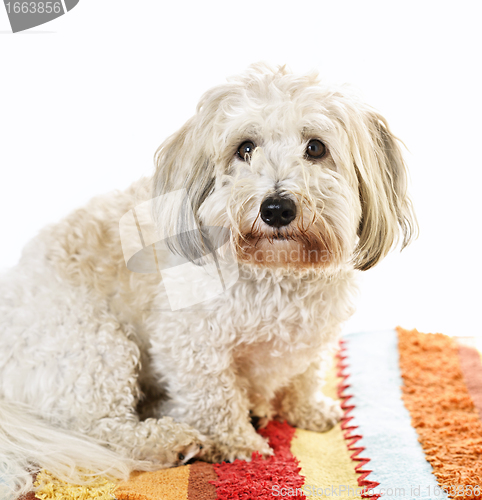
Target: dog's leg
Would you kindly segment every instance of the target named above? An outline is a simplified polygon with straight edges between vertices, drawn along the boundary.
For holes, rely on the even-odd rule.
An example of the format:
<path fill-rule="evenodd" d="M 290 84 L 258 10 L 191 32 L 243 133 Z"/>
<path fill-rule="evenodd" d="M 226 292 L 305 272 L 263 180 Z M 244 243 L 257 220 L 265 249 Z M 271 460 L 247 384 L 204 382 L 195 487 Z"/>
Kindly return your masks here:
<path fill-rule="evenodd" d="M 129 325 L 119 323 L 106 302 L 92 299 L 89 293 L 62 283 L 52 275 L 50 280 L 42 276 L 42 286 L 32 287 L 30 293 L 24 293 L 22 288 L 16 287 L 0 301 L 0 312 L 4 311 L 0 334 L 0 351 L 5 354 L 0 367 L 0 399 L 25 404 L 54 426 L 77 432 L 101 441 L 125 457 L 150 461 L 161 466 L 172 466 L 186 461 L 198 453 L 205 440 L 198 431 L 168 418 L 139 420 L 135 410 L 140 394 L 138 382 L 140 351 L 134 340 L 135 333 Z"/>
<path fill-rule="evenodd" d="M 69 417 L 69 427 L 100 440 L 123 455 L 140 460 L 147 460 L 164 467 L 182 464 L 198 454 L 206 443 L 205 438 L 196 430 L 183 423 L 179 423 L 168 417 L 156 419 L 152 418 L 140 421 L 135 409 L 140 397 L 140 390 L 138 382 L 140 353 L 137 345 L 126 336 L 124 330 L 110 314 L 103 310 L 101 315 L 90 317 L 89 322 L 96 322 L 96 325 L 83 324 L 83 339 L 80 334 L 76 339 L 79 349 L 77 353 L 82 369 L 68 394 L 59 394 L 58 404 L 68 408 Z M 95 338 L 85 338 L 88 330 L 96 330 Z"/>
<path fill-rule="evenodd" d="M 213 352 L 209 353 L 200 350 L 196 352 L 183 352 L 181 358 L 171 355 L 168 359 L 173 360 L 180 359 L 189 361 L 190 368 L 176 373 L 173 366 L 165 372 L 170 399 L 159 409 L 160 414 L 170 415 L 177 421 L 182 421 L 197 429 L 211 439 L 211 448 L 204 453 L 204 458 L 214 461 L 242 459 L 250 460 L 254 451 L 258 451 L 264 456 L 270 456 L 273 452 L 263 437 L 256 433 L 249 416 L 249 404 L 246 393 L 236 376 L 228 353 Z M 210 365 L 205 361 L 216 359 L 216 364 Z"/>
<path fill-rule="evenodd" d="M 288 387 L 281 391 L 279 398 L 277 398 L 277 417 L 282 420 L 286 420 L 292 425 L 304 429 L 323 432 L 328 430 L 334 426 L 342 418 L 342 411 L 339 403 L 321 393 L 322 381 L 319 374 L 319 368 L 318 364 L 312 363 L 305 372 L 297 376 L 293 379 Z"/>
<path fill-rule="evenodd" d="M 185 424 L 176 422 L 171 417 L 163 417 L 159 419 L 148 419 L 144 421 L 140 421 L 135 417 L 127 415 L 121 418 L 103 418 L 89 431 L 89 435 L 106 442 L 109 446 L 123 455 L 139 460 L 147 460 L 159 465 L 159 467 L 169 467 L 183 464 L 195 456 L 199 455 L 201 450 L 206 446 L 206 439 L 197 431 Z"/>

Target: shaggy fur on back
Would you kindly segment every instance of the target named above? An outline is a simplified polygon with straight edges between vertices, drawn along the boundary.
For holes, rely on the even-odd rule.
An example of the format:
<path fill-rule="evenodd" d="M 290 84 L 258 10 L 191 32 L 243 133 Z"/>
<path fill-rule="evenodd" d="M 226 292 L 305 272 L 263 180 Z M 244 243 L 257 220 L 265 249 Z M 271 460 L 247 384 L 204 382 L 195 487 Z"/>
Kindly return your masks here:
<path fill-rule="evenodd" d="M 0 278 L 0 475 L 8 478 L 6 490 L 12 497 L 32 488 L 29 472 L 43 466 L 65 479 L 79 481 L 78 467 L 123 478 L 134 468 L 145 470 L 182 464 L 197 454 L 210 461 L 248 459 L 255 450 L 267 456 L 273 452 L 251 423 L 262 425 L 272 418 L 286 419 L 291 425 L 318 431 L 328 430 L 342 415 L 337 403 L 319 394 L 323 366 L 339 336 L 342 323 L 352 314 L 356 274 L 377 264 L 400 238 L 404 247 L 413 237 L 416 225 L 407 193 L 407 175 L 398 143 L 382 116 L 344 90 L 321 85 L 316 75 L 296 76 L 285 69 L 260 64 L 204 94 L 194 116 L 156 152 L 156 174 L 133 184 L 128 190 L 98 197 L 57 224 L 44 229 L 26 248 L 18 265 Z M 168 238 L 167 248 L 156 253 L 157 265 L 167 267 L 191 261 L 215 247 L 219 261 L 235 260 L 239 275 L 234 284 L 209 300 L 173 311 L 160 273 L 138 273 L 127 269 L 118 223 L 133 208 L 152 199 L 152 217 L 160 235 Z M 227 244 L 207 241 L 204 228 L 225 228 L 229 235 Z M 187 194 L 166 206 L 161 195 L 178 191 Z M 270 199 L 278 218 L 275 224 L 266 205 Z"/>

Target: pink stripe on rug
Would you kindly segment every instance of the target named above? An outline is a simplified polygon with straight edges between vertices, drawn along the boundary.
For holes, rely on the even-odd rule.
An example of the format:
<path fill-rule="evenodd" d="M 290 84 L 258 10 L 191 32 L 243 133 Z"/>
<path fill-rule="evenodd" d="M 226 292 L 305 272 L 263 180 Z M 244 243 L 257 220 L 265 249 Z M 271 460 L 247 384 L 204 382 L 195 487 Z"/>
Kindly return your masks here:
<path fill-rule="evenodd" d="M 475 348 L 460 344 L 458 345 L 458 351 L 461 367 L 466 386 L 481 419 L 482 419 L 482 366 L 480 354 Z"/>

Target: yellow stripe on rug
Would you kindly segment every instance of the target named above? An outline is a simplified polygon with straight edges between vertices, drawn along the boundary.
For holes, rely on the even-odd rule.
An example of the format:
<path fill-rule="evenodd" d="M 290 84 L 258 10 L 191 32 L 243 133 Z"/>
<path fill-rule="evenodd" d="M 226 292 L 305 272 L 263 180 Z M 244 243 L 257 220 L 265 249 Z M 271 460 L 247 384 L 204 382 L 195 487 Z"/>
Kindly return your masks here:
<path fill-rule="evenodd" d="M 305 476 L 304 492 L 307 497 L 319 498 L 321 496 L 333 496 L 339 499 L 361 500 L 360 489 L 357 479 L 360 475 L 355 472 L 355 463 L 350 457 L 340 424 L 338 424 L 328 432 L 321 433 L 297 429 L 291 444 L 291 451 L 299 461 L 301 469 L 300 474 Z M 323 389 L 323 394 L 338 400 L 337 392 L 338 380 L 336 363 L 334 363 L 327 376 L 326 383 Z"/>
<path fill-rule="evenodd" d="M 102 476 L 95 477 L 94 479 L 85 476 L 86 484 L 82 485 L 67 483 L 52 475 L 49 471 L 41 470 L 37 475 L 35 483 L 37 490 L 34 496 L 41 500 L 112 500 L 114 497 L 113 493 L 116 483 L 111 481 L 107 478 Z"/>

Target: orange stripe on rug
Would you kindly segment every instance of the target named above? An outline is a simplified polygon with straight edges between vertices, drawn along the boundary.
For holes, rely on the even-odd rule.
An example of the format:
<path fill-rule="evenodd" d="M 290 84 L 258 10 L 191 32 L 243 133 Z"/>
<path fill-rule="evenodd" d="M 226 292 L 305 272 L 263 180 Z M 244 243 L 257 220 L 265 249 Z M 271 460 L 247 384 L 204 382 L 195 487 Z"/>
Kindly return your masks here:
<path fill-rule="evenodd" d="M 404 383 L 402 389 L 404 402 L 412 417 L 412 424 L 417 431 L 421 444 L 441 487 L 445 489 L 452 499 L 481 499 L 479 488 L 474 491 L 474 486 L 482 487 L 482 425 L 465 383 L 459 360 L 457 343 L 451 338 L 441 334 L 422 334 L 415 330 L 409 331 L 397 327 L 399 342 L 400 366 Z"/>
<path fill-rule="evenodd" d="M 188 491 L 189 473 L 190 466 L 188 465 L 151 472 L 133 472 L 128 481 L 121 483 L 115 488 L 114 492 L 116 500 L 187 500 Z"/>

